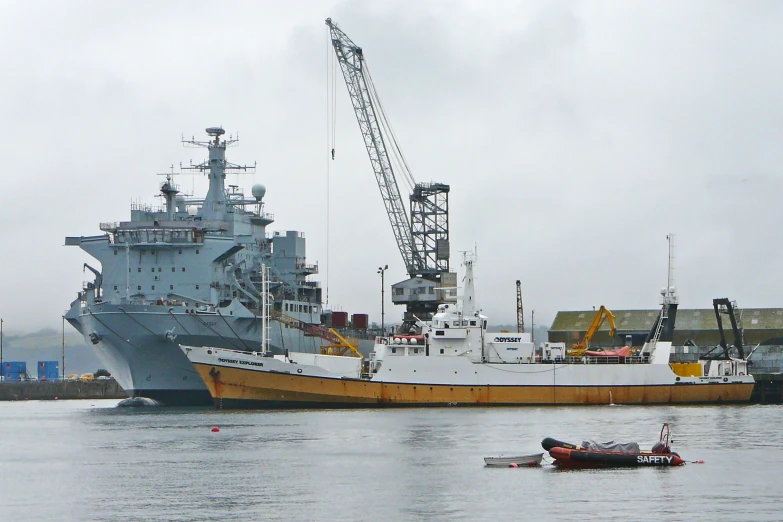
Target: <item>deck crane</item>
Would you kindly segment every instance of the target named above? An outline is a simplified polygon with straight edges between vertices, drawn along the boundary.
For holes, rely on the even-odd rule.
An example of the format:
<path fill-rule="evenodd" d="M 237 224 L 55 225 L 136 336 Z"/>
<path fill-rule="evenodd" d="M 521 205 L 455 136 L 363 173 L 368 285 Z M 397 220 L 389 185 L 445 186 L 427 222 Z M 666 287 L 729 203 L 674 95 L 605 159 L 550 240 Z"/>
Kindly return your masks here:
<path fill-rule="evenodd" d="M 579 342 L 572 345 L 572 348 L 567 351 L 568 355 L 580 357 L 584 355 L 589 346 L 590 341 L 597 331 L 600 329 L 604 322 L 608 320 L 610 326 L 609 337 L 614 338 L 616 331 L 615 317 L 613 313 L 601 305 L 592 322 L 587 330 L 583 339 Z"/>
<path fill-rule="evenodd" d="M 441 183 L 416 183 L 398 144 L 379 99 L 367 67 L 362 48 L 358 46 L 328 18 L 325 23 L 329 28 L 332 44 L 338 60 L 398 247 L 410 279 L 393 285 L 393 303 L 406 305 L 403 328 L 408 328 L 416 323 L 417 319 L 429 320 L 439 304 L 447 301 L 446 292 L 434 289 L 456 286 L 456 274 L 449 270 L 448 194 L 451 187 Z M 410 199 L 410 221 L 407 216 L 392 165 L 392 158 L 406 179 L 414 185 Z"/>

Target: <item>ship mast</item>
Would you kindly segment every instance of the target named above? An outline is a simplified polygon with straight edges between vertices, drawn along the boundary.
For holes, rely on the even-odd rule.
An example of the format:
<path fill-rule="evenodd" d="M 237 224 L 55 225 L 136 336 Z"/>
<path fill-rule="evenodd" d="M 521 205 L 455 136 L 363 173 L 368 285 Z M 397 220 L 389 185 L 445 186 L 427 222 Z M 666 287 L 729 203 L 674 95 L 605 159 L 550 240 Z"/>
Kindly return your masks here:
<path fill-rule="evenodd" d="M 220 139 L 226 131 L 221 127 L 211 127 L 206 129 L 206 133 L 211 137 L 210 141 L 198 141 L 193 138 L 189 140 L 182 139 L 182 143 L 196 147 L 203 147 L 209 149 L 209 159 L 199 164 L 180 167 L 184 170 L 197 170 L 209 174 L 209 189 L 198 214 L 206 221 L 226 221 L 227 203 L 227 197 L 225 189 L 225 180 L 227 172 L 245 171 L 252 170 L 256 166 L 243 166 L 231 163 L 226 160 L 225 154 L 226 148 L 238 142 L 238 138 Z"/>

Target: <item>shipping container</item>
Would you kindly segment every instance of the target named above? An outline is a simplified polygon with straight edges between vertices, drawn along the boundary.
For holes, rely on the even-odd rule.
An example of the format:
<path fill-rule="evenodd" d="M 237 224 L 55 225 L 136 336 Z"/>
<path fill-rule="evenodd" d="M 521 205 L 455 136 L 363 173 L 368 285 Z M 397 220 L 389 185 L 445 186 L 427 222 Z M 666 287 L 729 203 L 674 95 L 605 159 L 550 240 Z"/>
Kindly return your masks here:
<path fill-rule="evenodd" d="M 331 315 L 332 315 L 332 328 L 344 328 L 347 326 L 348 318 L 348 313 L 343 311 L 333 311 Z"/>
<path fill-rule="evenodd" d="M 59 361 L 38 361 L 38 380 L 59 380 Z"/>
<path fill-rule="evenodd" d="M 1 368 L 3 380 L 8 381 L 19 381 L 26 378 L 26 362 L 16 362 L 10 361 L 6 362 L 4 361 Z"/>
<path fill-rule="evenodd" d="M 369 321 L 368 320 L 368 314 L 352 314 L 352 318 L 351 320 L 353 328 L 358 329 L 367 329 Z"/>

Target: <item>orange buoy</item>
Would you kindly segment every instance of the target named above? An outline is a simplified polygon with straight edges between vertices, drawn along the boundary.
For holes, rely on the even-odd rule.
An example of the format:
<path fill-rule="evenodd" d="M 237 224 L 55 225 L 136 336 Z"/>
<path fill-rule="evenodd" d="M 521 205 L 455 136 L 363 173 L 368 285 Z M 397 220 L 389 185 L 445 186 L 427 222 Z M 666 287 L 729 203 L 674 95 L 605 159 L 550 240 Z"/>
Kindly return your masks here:
<path fill-rule="evenodd" d="M 213 432 L 220 432 L 219 427 L 215 426 L 213 426 L 211 430 Z"/>

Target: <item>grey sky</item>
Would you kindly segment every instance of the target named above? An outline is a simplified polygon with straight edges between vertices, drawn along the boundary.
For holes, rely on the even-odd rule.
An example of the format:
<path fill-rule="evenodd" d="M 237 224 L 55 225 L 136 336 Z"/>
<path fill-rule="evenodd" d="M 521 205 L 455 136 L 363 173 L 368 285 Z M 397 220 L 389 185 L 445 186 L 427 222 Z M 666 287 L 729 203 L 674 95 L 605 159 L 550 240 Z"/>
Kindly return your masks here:
<path fill-rule="evenodd" d="M 666 283 L 667 233 L 677 234 L 676 281 L 684 307 L 710 307 L 712 297 L 727 296 L 747 307 L 782 306 L 783 273 L 778 269 L 783 119 L 783 5 L 776 2 L 220 2 L 4 2 L 0 2 L 0 53 L 4 174 L 1 200 L 0 313 L 8 330 L 24 331 L 55 325 L 88 276 L 80 267 L 90 256 L 63 245 L 64 236 L 99 234 L 98 222 L 128 220 L 131 200 L 156 204 L 157 186 L 170 165 L 203 159 L 202 151 L 182 148 L 179 135 L 202 137 L 206 126 L 221 125 L 242 138 L 228 159 L 240 163 L 259 162 L 256 175 L 228 179 L 248 190 L 257 181 L 267 185 L 266 210 L 277 216 L 270 230 L 301 229 L 308 239 L 308 259 L 321 265 L 320 282 L 327 284 L 326 65 L 331 56 L 323 20 L 330 15 L 365 52 L 377 89 L 417 180 L 451 184 L 452 266 L 459 267 L 458 251 L 478 246 L 477 299 L 494 324 L 515 321 L 515 279 L 522 279 L 526 316 L 535 308 L 537 323 L 551 323 L 557 310 L 586 309 L 603 304 L 611 309 L 657 307 L 657 291 Z M 387 284 L 406 277 L 342 80 L 338 85 L 336 160 L 330 164 L 329 305 L 350 312 L 366 312 L 380 320 L 380 265 L 389 264 Z M 186 190 L 204 194 L 205 180 L 184 175 L 178 181 Z M 401 317 L 387 295 L 387 322 Z"/>

